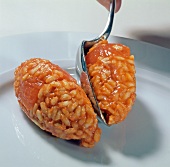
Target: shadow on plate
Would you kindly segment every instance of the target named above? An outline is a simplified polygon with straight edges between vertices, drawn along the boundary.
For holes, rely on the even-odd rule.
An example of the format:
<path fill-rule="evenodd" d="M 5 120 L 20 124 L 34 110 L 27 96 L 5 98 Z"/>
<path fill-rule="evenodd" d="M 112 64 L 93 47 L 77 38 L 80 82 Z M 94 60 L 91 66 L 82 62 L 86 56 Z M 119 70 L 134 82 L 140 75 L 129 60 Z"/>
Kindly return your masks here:
<path fill-rule="evenodd" d="M 87 165 L 92 163 L 96 163 L 101 165 L 105 165 L 114 164 L 114 153 L 118 152 L 125 156 L 129 156 L 137 158 L 144 158 L 150 155 L 155 153 L 158 149 L 160 144 L 160 133 L 158 128 L 148 108 L 146 108 L 144 104 L 138 99 L 137 99 L 135 104 L 132 110 L 129 114 L 127 119 L 123 122 L 119 124 L 115 125 L 111 127 L 107 127 L 100 123 L 99 124 L 103 131 L 101 141 L 93 148 L 87 149 L 89 148 L 83 148 L 78 145 L 78 142 L 72 141 L 67 141 L 54 137 L 47 133 L 41 130 L 35 125 L 23 114 L 26 121 L 36 134 L 38 134 L 46 143 L 54 148 L 58 151 L 65 155 L 75 159 L 79 161 L 85 162 Z M 113 150 L 113 155 L 109 155 L 108 150 Z M 45 151 L 46 153 L 46 150 L 41 150 L 42 152 Z"/>
<path fill-rule="evenodd" d="M 23 113 L 23 117 L 28 125 L 29 125 L 34 132 L 40 136 L 40 140 L 44 139 L 43 140 L 48 144 L 46 145 L 50 145 L 62 154 L 67 155 L 79 161 L 85 162 L 86 164 L 90 163 L 96 163 L 102 165 L 109 165 L 111 162 L 111 160 L 108 154 L 107 155 L 107 151 L 102 143 L 98 144 L 96 147 L 92 148 L 84 148 L 80 146 L 79 145 L 79 141 L 69 140 L 64 140 L 57 138 L 49 133 L 42 130 L 32 122 L 28 119 L 28 117 L 22 112 L 24 111 L 19 111 Z M 39 158 L 45 159 L 47 150 L 43 150 L 43 148 L 38 149 L 31 146 L 30 151 L 31 152 L 38 152 L 36 153 L 40 155 L 37 155 L 38 159 Z M 54 159 L 56 160 L 56 162 L 61 160 L 58 159 Z M 32 147 L 35 150 L 33 151 L 32 151 Z M 53 160 L 52 157 L 51 160 Z"/>
<path fill-rule="evenodd" d="M 157 151 L 159 147 L 161 141 L 160 137 L 160 133 L 158 128 L 153 118 L 149 109 L 145 107 L 145 105 L 138 99 L 137 99 L 134 106 L 132 110 L 125 121 L 119 124 L 109 128 L 105 127 L 103 127 L 103 136 L 101 142 L 107 143 L 112 149 L 121 153 L 125 155 L 126 156 L 132 156 L 138 158 L 144 158 Z"/>

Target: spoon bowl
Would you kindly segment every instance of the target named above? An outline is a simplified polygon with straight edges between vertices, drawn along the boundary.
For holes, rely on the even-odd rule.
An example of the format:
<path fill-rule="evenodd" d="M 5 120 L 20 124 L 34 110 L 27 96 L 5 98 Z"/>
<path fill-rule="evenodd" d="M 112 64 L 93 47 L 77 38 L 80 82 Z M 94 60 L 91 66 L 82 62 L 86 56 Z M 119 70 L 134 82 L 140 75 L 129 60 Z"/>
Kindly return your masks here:
<path fill-rule="evenodd" d="M 107 40 L 111 32 L 113 23 L 115 6 L 115 2 L 116 1 L 112 0 L 110 2 L 110 8 L 107 22 L 105 27 L 103 31 L 99 36 L 92 40 L 88 41 L 82 41 L 81 45 L 78 51 L 76 62 L 76 68 L 80 78 L 81 85 L 91 102 L 95 111 L 96 112 L 98 116 L 100 121 L 101 121 L 108 126 L 109 126 L 106 121 L 102 112 L 98 104 L 98 102 L 92 85 L 90 81 L 90 76 L 89 76 L 87 67 L 85 57 L 89 51 L 89 49 L 93 47 L 94 45 L 103 40 Z"/>

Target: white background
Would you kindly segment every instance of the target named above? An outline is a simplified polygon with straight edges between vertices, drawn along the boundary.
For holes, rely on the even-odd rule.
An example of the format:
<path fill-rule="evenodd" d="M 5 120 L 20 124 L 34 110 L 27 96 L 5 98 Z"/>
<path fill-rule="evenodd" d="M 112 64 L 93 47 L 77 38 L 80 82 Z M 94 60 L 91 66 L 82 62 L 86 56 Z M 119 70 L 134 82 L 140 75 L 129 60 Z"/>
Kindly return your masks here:
<path fill-rule="evenodd" d="M 108 13 L 106 9 L 102 6 L 95 0 L 0 0 L 0 37 L 33 32 L 61 31 L 71 31 L 99 33 L 103 30 L 106 22 Z M 149 42 L 155 44 L 166 47 L 170 48 L 170 0 L 122 0 L 122 6 L 120 10 L 115 17 L 112 35 L 136 39 Z"/>

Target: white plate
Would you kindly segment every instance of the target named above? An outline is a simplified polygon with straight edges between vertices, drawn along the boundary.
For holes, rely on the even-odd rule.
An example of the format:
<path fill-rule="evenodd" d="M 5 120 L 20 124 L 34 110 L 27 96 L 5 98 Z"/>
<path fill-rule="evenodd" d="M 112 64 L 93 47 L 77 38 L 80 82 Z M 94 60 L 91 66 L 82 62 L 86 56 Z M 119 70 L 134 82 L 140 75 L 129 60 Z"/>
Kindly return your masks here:
<path fill-rule="evenodd" d="M 132 110 L 125 121 L 117 125 L 111 127 L 107 127 L 101 124 L 99 125 L 103 131 L 101 139 L 99 143 L 94 148 L 90 149 L 80 147 L 70 142 L 55 138 L 41 130 L 26 117 L 20 109 L 14 94 L 13 85 L 13 70 L 9 70 L 15 67 L 23 61 L 32 57 L 40 57 L 52 60 L 63 68 L 68 70 L 73 76 L 78 79 L 74 68 L 76 52 L 81 40 L 91 38 L 96 34 L 80 33 L 68 33 L 54 32 L 52 33 L 36 33 L 4 38 L 0 38 L 0 101 L 0 126 L 1 130 L 0 143 L 0 166 L 5 167 L 17 167 L 22 166 L 27 167 L 35 167 L 39 166 L 44 167 L 54 167 L 59 166 L 66 167 L 70 166 L 79 167 L 111 166 L 120 167 L 128 166 L 135 167 L 148 167 L 152 166 L 157 167 L 163 166 L 168 167 L 170 163 L 170 120 L 170 109 L 169 105 L 170 99 L 170 69 L 169 65 L 170 59 L 170 50 L 156 46 L 141 42 L 117 37 L 110 37 L 109 41 L 123 43 L 129 46 L 135 55 L 137 74 L 137 100 Z"/>

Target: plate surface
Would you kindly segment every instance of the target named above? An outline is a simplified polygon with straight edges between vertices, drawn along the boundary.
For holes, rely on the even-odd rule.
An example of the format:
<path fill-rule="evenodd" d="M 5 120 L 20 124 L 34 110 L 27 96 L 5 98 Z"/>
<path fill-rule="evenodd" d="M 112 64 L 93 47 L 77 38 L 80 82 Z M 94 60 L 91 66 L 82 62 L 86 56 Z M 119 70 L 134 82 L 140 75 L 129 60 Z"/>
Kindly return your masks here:
<path fill-rule="evenodd" d="M 73 143 L 56 138 L 41 130 L 25 116 L 19 107 L 13 88 L 13 69 L 23 61 L 32 57 L 42 57 L 53 61 L 60 66 L 65 69 L 74 77 L 78 79 L 74 68 L 75 64 L 76 53 L 80 43 L 84 39 L 92 39 L 96 34 L 82 33 L 50 32 L 52 33 L 37 33 L 8 37 L 0 39 L 0 116 L 0 125 L 1 129 L 0 148 L 0 166 L 7 167 L 30 166 L 35 167 L 39 166 L 44 167 L 54 167 L 59 166 L 66 167 L 70 166 L 79 167 L 93 167 L 97 166 L 120 167 L 128 166 L 135 167 L 148 167 L 152 166 L 157 167 L 163 166 L 168 167 L 170 162 L 170 120 L 170 109 L 169 105 L 170 99 L 170 50 L 157 46 L 133 40 L 116 37 L 110 37 L 109 41 L 122 43 L 131 47 L 131 53 L 135 55 L 137 86 L 137 98 L 132 110 L 125 121 L 111 127 L 107 127 L 100 123 L 99 125 L 102 129 L 102 136 L 100 142 L 92 149 L 83 148 L 78 146 Z"/>

